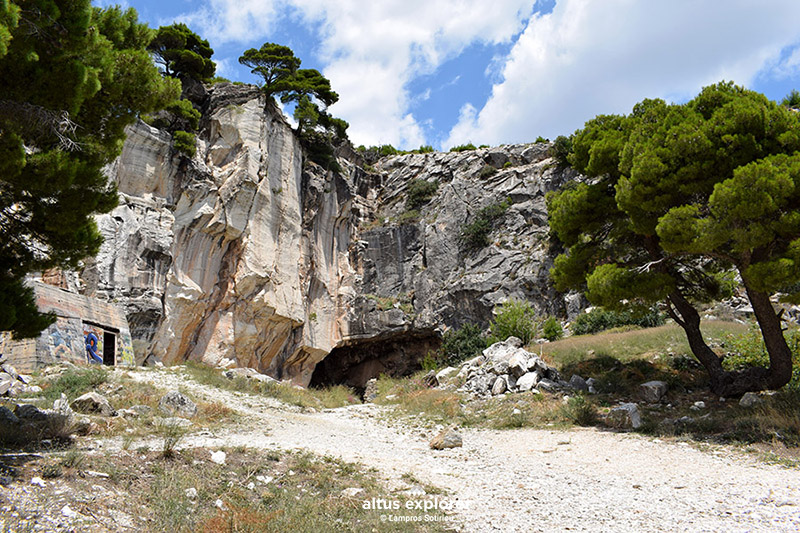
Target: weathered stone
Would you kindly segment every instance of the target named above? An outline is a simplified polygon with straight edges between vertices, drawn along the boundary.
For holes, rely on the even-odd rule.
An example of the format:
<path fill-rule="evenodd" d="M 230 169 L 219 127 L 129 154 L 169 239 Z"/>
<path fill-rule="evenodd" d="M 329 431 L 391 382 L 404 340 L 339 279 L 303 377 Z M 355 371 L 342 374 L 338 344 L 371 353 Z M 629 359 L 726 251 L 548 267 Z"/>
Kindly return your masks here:
<path fill-rule="evenodd" d="M 548 372 L 550 368 L 539 356 L 531 355 L 528 360 L 527 364 L 528 370 L 532 372 L 537 372 L 541 376 L 547 376 Z"/>
<path fill-rule="evenodd" d="M 211 452 L 211 458 L 210 456 L 211 461 L 217 464 L 221 465 L 225 465 L 227 455 L 225 451 L 221 450 L 217 450 L 219 451 Z"/>
<path fill-rule="evenodd" d="M 436 377 L 436 373 L 433 369 L 423 376 L 423 382 L 427 387 L 432 388 L 438 386 L 438 382 Z"/>
<path fill-rule="evenodd" d="M 262 382 L 276 382 L 277 380 L 267 375 L 263 374 L 252 368 L 244 367 L 239 367 L 226 370 L 223 371 L 223 375 L 230 379 L 234 379 L 238 377 L 242 378 L 251 379 Z"/>
<path fill-rule="evenodd" d="M 581 376 L 573 374 L 570 379 L 568 383 L 570 387 L 576 390 L 581 391 L 587 391 L 588 393 L 589 388 L 587 383 Z"/>
<path fill-rule="evenodd" d="M 668 386 L 666 382 L 662 381 L 650 381 L 639 385 L 639 393 L 643 401 L 650 403 L 659 403 L 664 397 L 668 390 Z"/>
<path fill-rule="evenodd" d="M 190 418 L 196 415 L 197 411 L 197 406 L 187 397 L 177 391 L 170 391 L 159 400 L 159 408 L 164 414 L 186 418 Z"/>
<path fill-rule="evenodd" d="M 499 375 L 505 374 L 509 373 L 510 366 L 508 361 L 504 360 L 498 360 L 492 365 L 491 370 L 494 374 Z"/>
<path fill-rule="evenodd" d="M 247 367 L 239 367 L 237 368 L 233 368 L 223 371 L 223 375 L 229 379 L 242 378 L 249 378 L 256 374 L 260 373 L 255 369 Z"/>
<path fill-rule="evenodd" d="M 462 435 L 453 428 L 447 428 L 442 431 L 430 441 L 430 449 L 439 450 L 451 448 L 460 447 L 463 445 Z"/>
<path fill-rule="evenodd" d="M 20 420 L 11 410 L 4 406 L 0 406 L 0 443 L 5 442 L 10 442 L 14 440 L 19 431 L 20 425 Z"/>
<path fill-rule="evenodd" d="M 0 373 L 0 395 L 5 395 L 11 388 L 14 382 L 14 378 L 10 375 L 6 373 Z"/>
<path fill-rule="evenodd" d="M 750 408 L 756 405 L 763 403 L 763 401 L 759 395 L 753 392 L 746 392 L 742 397 L 739 402 L 740 407 Z"/>
<path fill-rule="evenodd" d="M 535 387 L 539 381 L 539 375 L 534 372 L 530 372 L 517 379 L 516 386 L 519 391 L 522 392 L 528 391 Z"/>
<path fill-rule="evenodd" d="M 562 379 L 559 372 L 554 368 L 550 367 L 548 367 L 546 372 L 544 375 L 546 378 L 554 382 L 558 382 L 562 381 Z"/>
<path fill-rule="evenodd" d="M 373 401 L 377 398 L 378 394 L 378 380 L 375 378 L 373 378 L 367 381 L 363 396 L 363 401 L 368 403 Z"/>
<path fill-rule="evenodd" d="M 523 344 L 522 340 L 517 337 L 513 336 L 509 337 L 504 341 L 506 345 L 516 348 L 520 348 L 524 345 Z"/>
<path fill-rule="evenodd" d="M 362 488 L 356 487 L 348 487 L 341 491 L 342 496 L 346 498 L 358 498 L 363 497 L 366 491 Z"/>
<path fill-rule="evenodd" d="M 556 382 L 550 379 L 546 378 L 541 378 L 535 386 L 541 390 L 545 390 L 549 392 L 556 392 L 562 387 Z"/>
<path fill-rule="evenodd" d="M 105 416 L 115 416 L 115 411 L 110 404 L 107 398 L 95 392 L 88 392 L 77 398 L 72 402 L 71 407 L 74 411 L 82 413 L 96 413 Z"/>
<path fill-rule="evenodd" d="M 692 410 L 698 411 L 706 408 L 706 406 L 705 402 L 701 401 L 697 401 L 693 403 L 693 405 L 689 408 Z"/>
<path fill-rule="evenodd" d="M 493 385 L 492 384 L 491 394 L 495 396 L 502 394 L 507 391 L 507 376 L 499 376 L 495 381 Z"/>
<path fill-rule="evenodd" d="M 1 367 L 2 371 L 11 376 L 14 380 L 18 380 L 19 378 L 19 374 L 16 370 L 15 367 L 8 363 L 3 363 Z"/>
<path fill-rule="evenodd" d="M 450 380 L 450 379 L 460 371 L 454 367 L 449 366 L 439 371 L 436 375 L 437 381 L 439 384 L 443 384 Z"/>
<path fill-rule="evenodd" d="M 587 378 L 586 382 L 588 389 L 587 389 L 590 394 L 596 394 L 597 392 L 596 386 L 597 382 L 594 378 Z"/>
<path fill-rule="evenodd" d="M 489 393 L 494 380 L 494 376 L 491 377 L 485 374 L 476 374 L 469 377 L 464 388 L 478 395 L 485 395 Z"/>
<path fill-rule="evenodd" d="M 461 367 L 476 367 L 482 365 L 486 361 L 486 357 L 483 355 L 479 355 L 465 361 L 461 365 Z"/>
<path fill-rule="evenodd" d="M 509 372 L 511 374 L 518 378 L 526 374 L 529 370 L 528 364 L 529 358 L 529 353 L 520 348 L 512 355 L 508 362 Z"/>
<path fill-rule="evenodd" d="M 27 404 L 22 404 L 17 407 L 15 414 L 21 420 L 32 422 L 41 422 L 47 420 L 47 413 L 33 405 Z"/>
<path fill-rule="evenodd" d="M 638 429 L 641 425 L 641 416 L 638 407 L 635 403 L 624 403 L 611 409 L 606 417 L 606 424 L 615 428 L 629 428 Z"/>

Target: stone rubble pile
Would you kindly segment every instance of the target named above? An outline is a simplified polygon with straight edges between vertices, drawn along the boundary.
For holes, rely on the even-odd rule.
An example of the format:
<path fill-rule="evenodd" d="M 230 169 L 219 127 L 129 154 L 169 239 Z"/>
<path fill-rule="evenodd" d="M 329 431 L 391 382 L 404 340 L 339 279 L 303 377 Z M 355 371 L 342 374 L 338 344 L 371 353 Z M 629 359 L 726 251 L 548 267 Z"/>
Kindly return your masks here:
<path fill-rule="evenodd" d="M 458 368 L 448 367 L 436 374 L 436 381 L 443 387 L 451 380 L 455 379 L 465 384 L 457 391 L 470 393 L 476 396 L 495 396 L 507 393 L 533 392 L 538 393 L 543 390 L 549 392 L 580 391 L 594 393 L 594 379 L 585 380 L 574 374 L 569 381 L 563 380 L 558 371 L 548 365 L 539 357 L 523 349 L 521 340 L 512 336 L 504 341 L 496 343 L 485 349 L 482 354 L 466 361 Z"/>
<path fill-rule="evenodd" d="M 11 408 L 0 405 L 0 442 L 6 443 L 39 441 L 47 439 L 66 439 L 72 434 L 87 434 L 91 429 L 91 420 L 87 417 L 76 414 L 71 407 L 66 396 L 62 394 L 60 399 L 56 399 L 52 409 L 40 409 L 33 405 L 27 404 L 15 405 Z"/>
<path fill-rule="evenodd" d="M 23 403 L 0 406 L 0 444 L 14 444 L 56 439 L 61 440 L 68 439 L 73 435 L 87 435 L 98 429 L 88 414 L 94 416 L 96 420 L 114 417 L 134 418 L 153 414 L 153 408 L 143 405 L 135 405 L 127 409 L 114 409 L 106 397 L 96 392 L 89 392 L 77 398 L 70 403 L 65 394 L 55 401 L 52 409 L 41 409 L 33 405 Z M 159 412 L 169 418 L 152 417 L 155 425 L 172 425 L 187 427 L 193 423 L 189 420 L 197 414 L 198 408 L 195 403 L 176 389 L 165 394 L 160 400 L 158 406 Z"/>
<path fill-rule="evenodd" d="M 30 377 L 18 373 L 14 367 L 7 363 L 4 355 L 0 354 L 0 397 L 18 397 L 28 395 L 32 395 L 40 393 L 43 390 L 37 386 L 29 385 Z"/>

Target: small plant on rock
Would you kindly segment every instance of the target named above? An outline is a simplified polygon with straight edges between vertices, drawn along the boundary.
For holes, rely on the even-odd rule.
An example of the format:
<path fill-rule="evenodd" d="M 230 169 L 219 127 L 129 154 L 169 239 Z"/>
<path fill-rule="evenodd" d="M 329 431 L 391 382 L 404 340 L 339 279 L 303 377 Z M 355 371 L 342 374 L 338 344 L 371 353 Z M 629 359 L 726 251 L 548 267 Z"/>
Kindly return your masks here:
<path fill-rule="evenodd" d="M 554 316 L 549 316 L 544 322 L 542 332 L 544 338 L 551 342 L 562 338 L 564 334 L 560 321 Z"/>
<path fill-rule="evenodd" d="M 418 179 L 414 179 L 409 183 L 406 202 L 406 210 L 409 211 L 417 210 L 430 201 L 435 194 L 438 188 L 438 183 L 434 181 L 430 182 Z"/>
<path fill-rule="evenodd" d="M 490 325 L 490 343 L 503 341 L 512 336 L 520 338 L 525 346 L 534 340 L 542 333 L 542 320 L 537 315 L 531 304 L 527 301 L 509 300 L 501 305 L 495 312 L 495 318 Z"/>
<path fill-rule="evenodd" d="M 487 347 L 487 342 L 480 329 L 477 325 L 468 323 L 456 330 L 450 330 L 444 334 L 438 357 L 440 364 L 447 366 L 454 366 L 463 361 L 478 354 Z"/>

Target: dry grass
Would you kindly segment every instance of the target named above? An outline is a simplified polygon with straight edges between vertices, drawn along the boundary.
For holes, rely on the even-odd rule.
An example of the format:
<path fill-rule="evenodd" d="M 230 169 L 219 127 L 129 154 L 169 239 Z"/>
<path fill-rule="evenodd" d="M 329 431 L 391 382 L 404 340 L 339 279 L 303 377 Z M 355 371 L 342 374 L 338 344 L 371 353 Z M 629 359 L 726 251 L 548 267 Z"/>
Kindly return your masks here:
<path fill-rule="evenodd" d="M 660 327 L 632 330 L 625 328 L 603 332 L 599 334 L 575 336 L 542 345 L 533 350 L 541 352 L 546 361 L 559 367 L 579 362 L 597 355 L 606 355 L 623 362 L 639 359 L 649 359 L 670 354 L 692 356 L 683 330 L 675 324 L 669 324 Z M 734 322 L 716 321 L 707 321 L 701 326 L 707 341 L 713 345 L 720 345 L 729 334 L 739 334 L 748 332 L 748 326 Z"/>
<path fill-rule="evenodd" d="M 273 397 L 285 403 L 305 408 L 319 409 L 340 407 L 361 402 L 353 390 L 341 385 L 320 389 L 309 389 L 282 382 L 262 382 L 244 377 L 226 378 L 219 369 L 194 362 L 187 362 L 184 367 L 186 372 L 197 382 L 223 389 Z"/>
<path fill-rule="evenodd" d="M 228 448 L 224 466 L 210 461 L 210 449 L 176 450 L 168 461 L 157 452 L 143 454 L 122 452 L 113 456 L 87 455 L 83 469 L 109 473 L 105 478 L 84 478 L 71 471 L 61 476 L 61 482 L 70 488 L 68 494 L 78 500 L 88 494 L 101 493 L 105 496 L 92 504 L 94 516 L 103 517 L 111 510 L 135 517 L 137 530 L 148 532 L 291 532 L 316 533 L 323 531 L 361 532 L 366 531 L 446 531 L 445 527 L 436 522 L 382 523 L 379 516 L 385 511 L 365 509 L 362 503 L 373 498 L 399 499 L 384 486 L 374 471 L 357 464 L 302 452 L 263 451 L 244 448 Z M 39 476 L 46 463 L 30 463 L 21 477 Z M 440 515 L 440 511 L 402 510 L 403 515 Z M 364 491 L 353 498 L 341 492 L 346 488 L 360 488 Z"/>

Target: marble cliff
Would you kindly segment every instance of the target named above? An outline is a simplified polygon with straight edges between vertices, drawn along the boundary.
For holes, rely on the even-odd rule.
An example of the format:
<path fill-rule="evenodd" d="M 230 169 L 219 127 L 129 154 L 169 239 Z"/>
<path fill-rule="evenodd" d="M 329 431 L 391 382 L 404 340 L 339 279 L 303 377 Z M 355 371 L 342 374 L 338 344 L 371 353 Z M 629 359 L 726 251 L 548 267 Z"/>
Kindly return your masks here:
<path fill-rule="evenodd" d="M 119 302 L 126 311 L 137 360 L 220 362 L 222 358 L 298 384 L 344 382 L 357 386 L 378 373 L 403 373 L 413 368 L 418 359 L 437 346 L 442 331 L 471 321 L 486 326 L 495 305 L 509 298 L 527 298 L 544 313 L 573 314 L 576 301 L 555 292 L 547 278 L 555 251 L 550 248 L 544 194 L 573 176 L 548 157 L 548 144 L 514 145 L 452 153 L 413 154 L 388 157 L 366 166 L 355 153 L 340 158 L 342 173 L 327 172 L 306 159 L 297 137 L 276 106 L 254 87 L 218 83 L 196 98 L 203 111 L 196 154 L 190 158 L 173 149 L 170 135 L 141 122 L 131 127 L 122 155 L 107 171 L 120 190 L 120 204 L 114 211 L 97 219 L 106 240 L 100 253 L 81 273 L 82 293 Z M 468 247 L 460 238 L 462 230 L 487 204 L 510 202 L 489 236 L 490 245 L 477 249 Z M 439 183 L 435 195 L 415 214 L 406 213 L 407 189 L 414 179 Z"/>

